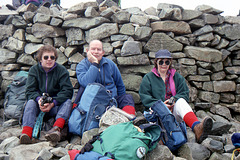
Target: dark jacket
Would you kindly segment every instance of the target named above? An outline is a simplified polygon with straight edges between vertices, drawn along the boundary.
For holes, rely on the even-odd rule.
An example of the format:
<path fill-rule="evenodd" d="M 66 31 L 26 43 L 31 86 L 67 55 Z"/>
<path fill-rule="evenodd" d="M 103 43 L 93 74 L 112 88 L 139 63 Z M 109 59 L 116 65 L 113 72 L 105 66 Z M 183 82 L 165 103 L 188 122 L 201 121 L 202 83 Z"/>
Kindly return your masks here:
<path fill-rule="evenodd" d="M 32 99 L 37 101 L 37 100 L 41 95 L 42 97 L 42 93 L 47 93 L 53 98 L 55 105 L 60 105 L 68 99 L 71 99 L 73 94 L 73 89 L 72 85 L 70 81 L 69 74 L 66 68 L 63 66 L 59 64 L 55 63 L 54 67 L 52 68 L 47 72 L 43 69 L 40 63 L 39 64 L 32 66 L 29 71 L 27 82 L 26 94 L 27 100 L 28 100 Z"/>
<path fill-rule="evenodd" d="M 165 100 L 166 88 L 164 81 L 163 82 L 162 78 L 152 71 L 145 75 L 140 86 L 139 93 L 141 100 L 143 104 L 146 108 L 146 110 L 152 106 L 155 102 L 161 99 L 164 103 Z M 173 83 L 169 86 L 173 85 L 175 86 L 170 88 L 176 90 L 174 91 L 172 90 L 173 95 L 175 99 L 176 100 L 180 98 L 182 98 L 186 100 L 188 103 L 189 99 L 189 91 L 185 78 L 178 73 L 176 72 L 172 72 L 173 75 L 170 75 L 170 84 L 171 82 Z M 172 76 L 172 81 L 171 79 Z"/>

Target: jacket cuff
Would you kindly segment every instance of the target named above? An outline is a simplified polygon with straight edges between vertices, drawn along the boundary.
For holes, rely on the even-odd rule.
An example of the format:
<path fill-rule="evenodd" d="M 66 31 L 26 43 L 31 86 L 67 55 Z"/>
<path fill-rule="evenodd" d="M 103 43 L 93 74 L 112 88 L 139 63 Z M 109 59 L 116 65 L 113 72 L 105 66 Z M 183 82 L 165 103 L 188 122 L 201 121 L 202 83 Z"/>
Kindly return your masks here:
<path fill-rule="evenodd" d="M 101 66 L 99 64 L 94 62 L 94 63 L 91 64 L 95 66 L 98 68 Z"/>
<path fill-rule="evenodd" d="M 41 97 L 39 95 L 35 100 L 37 102 L 38 104 L 38 102 Z"/>
<path fill-rule="evenodd" d="M 56 105 L 58 104 L 56 100 L 53 100 L 54 106 L 58 106 Z"/>

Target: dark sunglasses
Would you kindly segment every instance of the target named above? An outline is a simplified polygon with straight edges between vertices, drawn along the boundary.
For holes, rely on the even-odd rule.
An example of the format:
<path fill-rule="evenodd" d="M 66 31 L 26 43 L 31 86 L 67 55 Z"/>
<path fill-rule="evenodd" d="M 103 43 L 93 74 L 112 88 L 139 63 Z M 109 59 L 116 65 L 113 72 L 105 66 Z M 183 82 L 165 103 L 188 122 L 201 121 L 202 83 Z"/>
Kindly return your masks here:
<path fill-rule="evenodd" d="M 44 56 L 44 58 L 43 56 L 44 60 L 48 60 L 49 58 L 49 56 Z M 51 61 L 52 60 L 55 60 L 55 56 L 50 56 Z"/>
<path fill-rule="evenodd" d="M 170 63 L 169 59 L 168 61 L 167 59 L 165 62 L 162 60 L 161 59 L 158 63 L 160 64 L 158 65 L 163 65 L 165 63 L 167 65 L 171 64 Z"/>

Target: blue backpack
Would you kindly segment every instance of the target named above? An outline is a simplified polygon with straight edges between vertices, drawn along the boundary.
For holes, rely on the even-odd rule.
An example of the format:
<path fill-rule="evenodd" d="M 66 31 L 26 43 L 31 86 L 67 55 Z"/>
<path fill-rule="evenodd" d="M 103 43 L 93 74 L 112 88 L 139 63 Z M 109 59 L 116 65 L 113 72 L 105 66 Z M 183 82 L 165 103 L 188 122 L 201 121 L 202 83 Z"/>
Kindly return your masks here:
<path fill-rule="evenodd" d="M 102 84 L 96 83 L 92 83 L 87 85 L 78 104 L 73 110 L 69 119 L 68 125 L 69 127 L 69 132 L 78 135 L 82 136 L 83 132 L 95 128 L 99 128 L 99 121 L 101 117 L 106 110 L 110 107 L 114 105 L 117 106 L 117 102 L 116 101 L 112 96 L 111 92 L 106 89 Z"/>
<path fill-rule="evenodd" d="M 161 126 L 162 130 L 162 135 L 161 139 L 166 146 L 172 151 L 175 151 L 185 143 L 187 142 L 187 134 L 186 125 L 184 121 L 183 120 L 180 124 L 178 121 L 177 122 L 174 116 L 165 104 L 160 100 L 156 102 L 151 108 L 153 111 L 153 113 L 144 111 L 144 115 L 148 121 L 152 122 L 156 122 Z"/>

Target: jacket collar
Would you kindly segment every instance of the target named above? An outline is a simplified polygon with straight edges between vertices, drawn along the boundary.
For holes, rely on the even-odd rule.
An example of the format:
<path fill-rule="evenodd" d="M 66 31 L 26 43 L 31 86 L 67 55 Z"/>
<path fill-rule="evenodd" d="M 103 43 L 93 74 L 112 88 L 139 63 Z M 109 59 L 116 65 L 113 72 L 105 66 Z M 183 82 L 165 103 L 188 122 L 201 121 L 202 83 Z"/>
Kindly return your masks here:
<path fill-rule="evenodd" d="M 41 62 L 39 62 L 38 65 L 41 71 L 44 72 L 49 73 L 51 71 L 57 66 L 57 63 L 55 62 L 54 66 L 47 72 L 44 70 L 41 64 Z"/>

